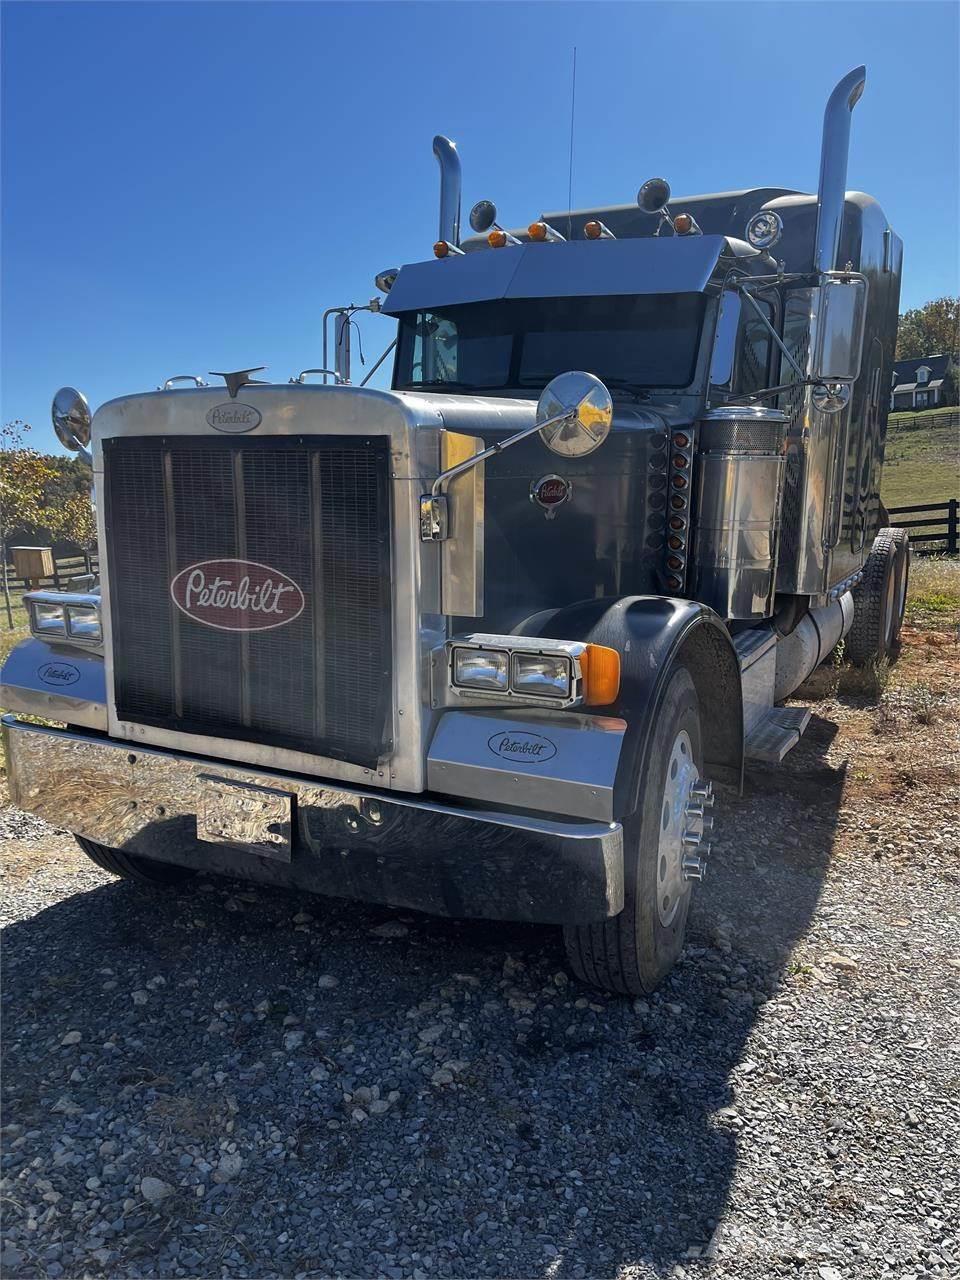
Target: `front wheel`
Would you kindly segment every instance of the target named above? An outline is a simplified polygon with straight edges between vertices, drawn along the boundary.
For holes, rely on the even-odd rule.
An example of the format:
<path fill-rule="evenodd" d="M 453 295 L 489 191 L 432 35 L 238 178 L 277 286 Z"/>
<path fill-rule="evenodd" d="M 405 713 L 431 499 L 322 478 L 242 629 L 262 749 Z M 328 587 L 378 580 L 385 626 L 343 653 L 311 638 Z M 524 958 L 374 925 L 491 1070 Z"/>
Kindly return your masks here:
<path fill-rule="evenodd" d="M 191 878 L 195 873 L 189 869 L 167 863 L 139 857 L 92 841 L 79 835 L 74 835 L 78 845 L 97 866 L 110 873 L 146 886 L 175 886 Z"/>
<path fill-rule="evenodd" d="M 901 627 L 904 617 L 909 576 L 910 554 L 909 539 L 905 530 L 890 527 L 881 529 L 864 564 L 862 578 L 853 591 L 854 607 L 854 622 L 846 640 L 845 653 L 854 665 L 862 666 L 868 663 L 894 659 L 899 652 Z"/>
<path fill-rule="evenodd" d="M 586 983 L 620 993 L 637 995 L 652 992 L 671 971 L 682 951 L 693 882 L 703 878 L 709 846 L 703 842 L 704 831 L 713 825 L 707 812 L 713 803 L 712 790 L 701 778 L 702 758 L 700 708 L 693 681 L 686 667 L 678 667 L 671 675 L 650 742 L 639 789 L 639 808 L 624 822 L 624 859 L 625 903 L 622 913 L 601 924 L 565 927 L 564 934 L 569 962 L 576 976 Z"/>

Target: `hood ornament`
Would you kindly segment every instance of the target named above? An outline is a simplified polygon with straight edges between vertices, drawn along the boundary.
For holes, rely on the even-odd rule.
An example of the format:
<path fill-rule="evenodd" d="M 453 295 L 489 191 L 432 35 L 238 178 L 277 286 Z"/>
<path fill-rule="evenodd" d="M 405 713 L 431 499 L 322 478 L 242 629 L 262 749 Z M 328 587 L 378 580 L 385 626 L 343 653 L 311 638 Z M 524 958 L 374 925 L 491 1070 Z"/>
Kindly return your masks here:
<path fill-rule="evenodd" d="M 224 379 L 230 398 L 235 399 L 240 389 L 246 385 L 264 385 L 266 380 L 254 379 L 248 375 L 265 370 L 268 366 L 259 366 L 232 372 L 209 371 L 209 376 L 220 377 Z"/>

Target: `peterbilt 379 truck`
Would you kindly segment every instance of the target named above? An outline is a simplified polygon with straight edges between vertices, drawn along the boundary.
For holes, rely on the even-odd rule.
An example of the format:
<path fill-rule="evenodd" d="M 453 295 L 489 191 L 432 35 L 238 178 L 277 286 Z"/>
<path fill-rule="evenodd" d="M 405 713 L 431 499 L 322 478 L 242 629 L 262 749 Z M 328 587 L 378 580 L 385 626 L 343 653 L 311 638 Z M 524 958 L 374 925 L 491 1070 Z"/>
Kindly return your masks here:
<path fill-rule="evenodd" d="M 851 114 L 866 81 L 861 67 L 837 84 L 826 107 L 818 194 L 768 187 L 675 199 L 662 178 L 643 183 L 636 203 L 543 214 L 525 229 L 501 228 L 492 201 L 478 202 L 461 236 L 460 159 L 451 141 L 434 139 L 441 172 L 440 229 L 432 257 L 377 276 L 383 299 L 368 306 L 397 321 L 390 391 L 350 382 L 350 308 L 333 308 L 333 358 L 285 383 L 255 379 L 256 369 L 167 381 L 158 391 L 113 399 L 92 416 L 78 391 L 58 392 L 53 417 L 61 441 L 92 459 L 99 520 L 100 580 L 84 591 L 28 594 L 33 635 L 8 657 L 0 691 L 13 802 L 70 830 L 98 866 L 138 881 L 175 885 L 202 871 L 439 914 L 562 924 L 571 966 L 582 980 L 624 993 L 653 990 L 680 955 L 692 889 L 707 869 L 714 779 L 740 785 L 745 761 L 779 762 L 804 731 L 810 711 L 784 702 L 845 637 L 846 656 L 863 663 L 895 651 L 909 571 L 906 536 L 885 526 L 879 492 L 901 272 L 901 244 L 874 198 L 845 190 Z M 61 721 L 59 729 L 21 719 L 17 713 Z"/>

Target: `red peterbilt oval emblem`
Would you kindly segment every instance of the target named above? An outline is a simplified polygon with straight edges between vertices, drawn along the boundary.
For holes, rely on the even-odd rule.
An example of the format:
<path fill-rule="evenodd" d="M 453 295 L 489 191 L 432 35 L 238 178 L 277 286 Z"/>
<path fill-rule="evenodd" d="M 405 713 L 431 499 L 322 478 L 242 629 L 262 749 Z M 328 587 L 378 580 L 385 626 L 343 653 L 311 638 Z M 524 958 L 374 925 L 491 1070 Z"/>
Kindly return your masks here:
<path fill-rule="evenodd" d="M 572 487 L 569 481 L 558 475 L 552 474 L 540 478 L 531 485 L 530 494 L 531 500 L 537 504 L 551 516 L 555 513 L 555 509 L 570 498 L 572 491 Z"/>
<path fill-rule="evenodd" d="M 285 573 L 268 565 L 237 559 L 216 559 L 195 563 L 179 571 L 170 584 L 171 596 L 178 609 L 193 620 L 205 626 L 228 631 L 259 631 L 279 627 L 294 621 L 305 609 L 305 597 L 299 585 Z"/>

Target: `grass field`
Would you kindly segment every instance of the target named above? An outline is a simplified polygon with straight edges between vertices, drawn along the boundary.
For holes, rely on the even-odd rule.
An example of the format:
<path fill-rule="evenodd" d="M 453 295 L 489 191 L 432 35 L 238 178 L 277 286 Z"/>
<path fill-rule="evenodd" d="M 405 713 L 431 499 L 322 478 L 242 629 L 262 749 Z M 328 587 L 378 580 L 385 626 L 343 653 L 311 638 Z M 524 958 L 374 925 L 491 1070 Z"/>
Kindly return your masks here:
<path fill-rule="evenodd" d="M 891 419 L 888 429 L 881 492 L 885 505 L 892 507 L 943 501 L 960 496 L 960 433 L 956 428 L 942 425 L 925 414 L 917 414 L 905 421 Z"/>

